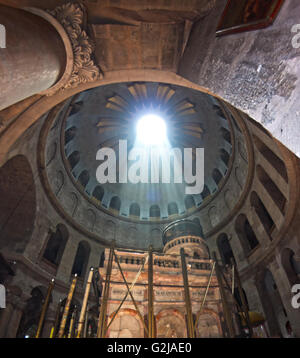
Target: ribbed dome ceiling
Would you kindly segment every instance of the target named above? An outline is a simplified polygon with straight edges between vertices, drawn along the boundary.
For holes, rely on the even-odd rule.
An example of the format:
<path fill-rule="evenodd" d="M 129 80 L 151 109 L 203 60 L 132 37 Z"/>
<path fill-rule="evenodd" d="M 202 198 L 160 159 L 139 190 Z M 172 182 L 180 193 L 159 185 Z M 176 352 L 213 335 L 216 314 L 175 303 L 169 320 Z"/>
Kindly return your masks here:
<path fill-rule="evenodd" d="M 72 108 L 64 124 L 64 134 L 62 138 L 64 145 L 64 155 L 75 184 L 84 195 L 101 209 L 119 217 L 127 217 L 133 220 L 142 221 L 148 220 L 157 221 L 173 220 L 195 211 L 206 200 L 216 193 L 226 175 L 232 149 L 232 139 L 230 125 L 214 98 L 204 93 L 183 87 L 158 83 L 126 83 L 103 86 L 83 92 L 73 100 Z M 150 113 L 158 114 L 165 120 L 167 128 L 167 136 L 171 147 L 181 148 L 182 153 L 184 148 L 205 148 L 205 186 L 202 194 L 186 196 L 185 191 L 186 183 L 178 184 L 142 184 L 98 183 L 96 177 L 96 170 L 100 163 L 96 159 L 96 153 L 100 148 L 105 147 L 113 148 L 118 155 L 119 140 L 128 140 L 128 151 L 135 145 L 136 137 L 136 123 L 141 116 Z"/>

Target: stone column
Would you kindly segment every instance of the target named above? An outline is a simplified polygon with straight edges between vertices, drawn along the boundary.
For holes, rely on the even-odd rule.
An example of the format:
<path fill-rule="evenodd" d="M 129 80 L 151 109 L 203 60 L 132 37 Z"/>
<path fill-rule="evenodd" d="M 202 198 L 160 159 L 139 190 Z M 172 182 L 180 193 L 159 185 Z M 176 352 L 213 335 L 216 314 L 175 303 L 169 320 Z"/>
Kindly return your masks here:
<path fill-rule="evenodd" d="M 6 48 L 0 48 L 0 110 L 28 97 L 46 90 L 54 85 L 62 76 L 64 72 L 66 64 L 66 53 L 64 44 L 57 30 L 47 21 L 41 17 L 24 10 L 9 7 L 0 5 L 0 23 L 5 27 L 6 41 Z"/>
<path fill-rule="evenodd" d="M 68 283 L 70 279 L 71 275 L 72 268 L 76 254 L 78 244 L 77 240 L 73 239 L 69 239 L 67 242 L 64 252 L 62 257 L 57 271 L 56 278 Z"/>
<path fill-rule="evenodd" d="M 82 83 L 92 82 L 103 77 L 100 69 L 93 60 L 94 45 L 87 34 L 85 21 L 86 9 L 81 3 L 66 3 L 49 12 L 34 8 L 18 9 L 0 5 L 0 24 L 6 35 L 6 48 L 0 48 L 0 110 L 16 103 L 35 94 L 48 95 L 54 95 L 59 89 L 75 87 Z"/>

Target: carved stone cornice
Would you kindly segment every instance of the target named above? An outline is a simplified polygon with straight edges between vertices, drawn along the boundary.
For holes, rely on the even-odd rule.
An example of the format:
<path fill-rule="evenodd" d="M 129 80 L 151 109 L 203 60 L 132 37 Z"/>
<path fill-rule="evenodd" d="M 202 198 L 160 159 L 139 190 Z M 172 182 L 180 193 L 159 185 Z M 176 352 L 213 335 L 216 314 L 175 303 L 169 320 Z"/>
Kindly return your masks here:
<path fill-rule="evenodd" d="M 47 12 L 52 16 L 62 25 L 70 40 L 73 52 L 73 66 L 71 74 L 66 84 L 61 88 L 66 89 L 72 87 L 76 87 L 83 83 L 92 82 L 103 78 L 102 70 L 94 63 L 93 56 L 95 46 L 93 42 L 87 34 L 84 28 L 84 22 L 86 11 L 84 6 L 80 3 L 67 3 L 57 7 L 53 10 Z"/>

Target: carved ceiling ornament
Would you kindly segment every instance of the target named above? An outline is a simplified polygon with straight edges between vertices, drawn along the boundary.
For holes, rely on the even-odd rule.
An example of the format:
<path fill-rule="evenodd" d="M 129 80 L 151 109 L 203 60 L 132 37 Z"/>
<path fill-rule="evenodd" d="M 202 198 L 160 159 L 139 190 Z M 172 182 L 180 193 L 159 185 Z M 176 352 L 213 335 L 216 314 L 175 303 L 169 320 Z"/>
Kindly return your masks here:
<path fill-rule="evenodd" d="M 79 3 L 68 3 L 57 7 L 52 11 L 48 11 L 64 28 L 70 38 L 73 50 L 74 60 L 72 73 L 68 82 L 63 88 L 68 89 L 66 88 L 76 87 L 83 83 L 92 82 L 103 78 L 103 75 L 99 67 L 94 63 L 93 54 L 95 47 L 93 42 L 89 37 L 84 29 L 85 7 Z"/>

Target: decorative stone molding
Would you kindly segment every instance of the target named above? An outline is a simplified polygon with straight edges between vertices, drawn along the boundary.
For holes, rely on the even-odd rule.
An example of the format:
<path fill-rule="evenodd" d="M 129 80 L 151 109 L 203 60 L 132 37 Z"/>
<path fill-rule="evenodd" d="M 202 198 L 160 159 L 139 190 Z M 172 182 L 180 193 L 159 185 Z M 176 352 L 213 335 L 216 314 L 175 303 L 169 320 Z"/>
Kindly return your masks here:
<path fill-rule="evenodd" d="M 94 44 L 84 29 L 85 7 L 79 3 L 67 3 L 52 10 L 47 12 L 51 15 L 63 26 L 71 42 L 73 53 L 73 67 L 72 72 L 68 81 L 62 88 L 76 87 L 83 83 L 92 82 L 103 78 L 103 74 L 97 65 L 93 61 Z"/>

